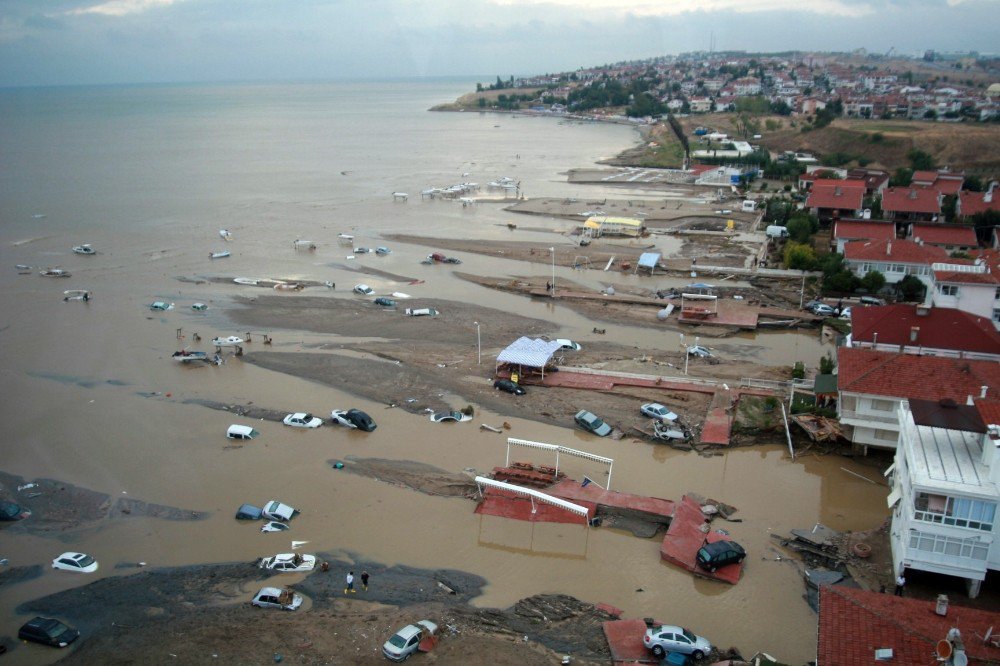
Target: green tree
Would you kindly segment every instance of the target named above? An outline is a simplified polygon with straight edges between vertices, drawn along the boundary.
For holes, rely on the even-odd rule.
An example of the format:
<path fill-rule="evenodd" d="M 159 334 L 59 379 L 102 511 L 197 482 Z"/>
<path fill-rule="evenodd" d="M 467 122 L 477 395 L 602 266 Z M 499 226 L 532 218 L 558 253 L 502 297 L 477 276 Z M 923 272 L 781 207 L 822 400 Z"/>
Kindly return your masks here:
<path fill-rule="evenodd" d="M 970 175 L 965 178 L 963 185 L 963 189 L 974 192 L 980 192 L 984 191 L 984 186 L 981 178 L 975 175 Z"/>
<path fill-rule="evenodd" d="M 872 270 L 861 278 L 860 286 L 872 294 L 878 293 L 885 285 L 886 281 L 884 274 L 876 270 Z"/>
<path fill-rule="evenodd" d="M 907 168 L 905 167 L 901 167 L 896 169 L 893 175 L 890 179 L 889 184 L 890 187 L 895 187 L 908 186 L 912 179 L 914 169 Z"/>
<path fill-rule="evenodd" d="M 925 285 L 915 275 L 907 275 L 896 284 L 896 290 L 902 300 L 909 301 L 918 301 L 923 299 L 925 291 Z"/>
<path fill-rule="evenodd" d="M 942 216 L 945 221 L 953 221 L 955 217 L 957 199 L 957 195 L 945 195 L 942 201 L 941 210 Z"/>
<path fill-rule="evenodd" d="M 858 288 L 860 281 L 854 273 L 846 269 L 842 269 L 825 277 L 823 283 L 823 291 L 827 293 L 852 293 Z"/>
<path fill-rule="evenodd" d="M 980 243 L 987 244 L 991 242 L 993 231 L 1000 228 L 1000 211 L 992 210 L 988 210 L 972 216 L 971 220 L 975 228 Z"/>
<path fill-rule="evenodd" d="M 835 368 L 835 362 L 829 352 L 827 354 L 820 358 L 819 365 L 819 374 L 832 374 Z"/>
<path fill-rule="evenodd" d="M 912 149 L 907 153 L 907 157 L 910 161 L 913 171 L 924 170 L 935 170 L 938 168 L 932 155 L 920 149 Z"/>
<path fill-rule="evenodd" d="M 796 215 L 791 218 L 786 225 L 790 240 L 803 244 L 807 244 L 815 231 L 818 230 L 818 220 L 815 229 L 812 223 L 811 216 Z"/>
<path fill-rule="evenodd" d="M 812 247 L 804 244 L 789 241 L 786 245 L 783 256 L 785 267 L 792 270 L 809 270 L 815 265 L 816 261 L 815 253 Z"/>

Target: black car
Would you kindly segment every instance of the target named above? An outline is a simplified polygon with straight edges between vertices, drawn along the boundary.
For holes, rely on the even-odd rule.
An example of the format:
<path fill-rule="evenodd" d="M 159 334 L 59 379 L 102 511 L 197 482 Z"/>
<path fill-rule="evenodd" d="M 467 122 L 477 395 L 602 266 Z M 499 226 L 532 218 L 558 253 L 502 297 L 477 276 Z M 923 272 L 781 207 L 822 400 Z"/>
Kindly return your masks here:
<path fill-rule="evenodd" d="M 494 382 L 494 388 L 508 392 L 517 395 L 524 395 L 527 391 L 517 383 L 507 379 L 499 379 Z"/>
<path fill-rule="evenodd" d="M 375 430 L 377 426 L 371 417 L 366 413 L 357 409 L 349 409 L 344 416 L 359 429 L 367 432 L 371 432 Z"/>
<path fill-rule="evenodd" d="M 39 616 L 34 618 L 26 623 L 19 629 L 18 638 L 22 640 L 30 641 L 54 647 L 66 647 L 80 636 L 80 632 L 58 620 Z"/>
<path fill-rule="evenodd" d="M 747 556 L 744 548 L 734 541 L 718 541 L 713 543 L 705 544 L 697 553 L 696 559 L 698 566 L 711 572 L 715 572 L 720 567 L 741 562 Z"/>
<path fill-rule="evenodd" d="M 31 515 L 31 511 L 12 502 L 1 501 L 0 504 L 0 520 L 5 521 L 14 521 L 24 519 Z"/>

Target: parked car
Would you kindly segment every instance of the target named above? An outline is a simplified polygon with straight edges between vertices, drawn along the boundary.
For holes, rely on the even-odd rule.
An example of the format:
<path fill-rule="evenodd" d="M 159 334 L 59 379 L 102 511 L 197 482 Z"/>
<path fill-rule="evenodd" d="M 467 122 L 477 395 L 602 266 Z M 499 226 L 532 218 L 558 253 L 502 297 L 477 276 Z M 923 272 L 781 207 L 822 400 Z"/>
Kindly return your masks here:
<path fill-rule="evenodd" d="M 494 382 L 493 388 L 517 395 L 522 395 L 526 394 L 526 390 L 517 383 L 509 379 L 499 379 Z"/>
<path fill-rule="evenodd" d="M 374 289 L 369 286 L 365 284 L 356 284 L 353 289 L 354 293 L 362 295 L 371 295 L 374 293 Z M 359 250 L 355 250 L 356 253 Z"/>
<path fill-rule="evenodd" d="M 92 573 L 98 569 L 98 562 L 91 556 L 83 553 L 69 552 L 65 552 L 52 561 L 52 567 L 56 569 L 82 573 Z"/>
<path fill-rule="evenodd" d="M 374 303 L 381 306 L 392 307 L 396 305 L 396 301 L 387 297 L 378 297 L 374 299 Z"/>
<path fill-rule="evenodd" d="M 694 345 L 687 348 L 687 351 L 689 355 L 701 358 L 707 358 L 712 357 L 712 354 L 708 348 L 698 345 Z"/>
<path fill-rule="evenodd" d="M 406 308 L 403 313 L 408 316 L 429 316 L 433 317 L 438 315 L 440 313 L 436 310 L 431 308 Z"/>
<path fill-rule="evenodd" d="M 348 410 L 333 410 L 331 413 L 331 419 L 332 423 L 342 425 L 354 429 L 359 429 L 367 432 L 371 432 L 375 430 L 377 426 L 371 417 L 366 413 L 360 410 L 352 408 Z"/>
<path fill-rule="evenodd" d="M 400 662 L 406 659 L 417 650 L 422 639 L 428 636 L 434 636 L 437 630 L 437 625 L 429 620 L 422 620 L 414 624 L 408 625 L 400 629 L 384 643 L 382 650 L 384 656 L 389 660 Z"/>
<path fill-rule="evenodd" d="M 18 639 L 55 647 L 66 647 L 79 638 L 80 632 L 76 629 L 71 627 L 56 619 L 37 616 L 21 626 L 18 632 Z"/>
<path fill-rule="evenodd" d="M 303 599 L 301 595 L 296 594 L 290 589 L 286 588 L 264 587 L 255 595 L 251 602 L 252 606 L 260 608 L 275 608 L 293 611 L 301 606 Z"/>
<path fill-rule="evenodd" d="M 436 423 L 448 421 L 457 422 L 462 422 L 471 420 L 473 416 L 467 415 L 458 410 L 452 411 L 436 412 L 431 414 L 430 419 L 431 421 Z"/>
<path fill-rule="evenodd" d="M 851 319 L 851 315 L 852 309 L 851 307 L 845 307 L 841 312 L 839 316 L 840 319 L 849 320 Z"/>
<path fill-rule="evenodd" d="M 588 431 L 599 436 L 606 436 L 610 434 L 612 430 L 605 422 L 594 414 L 585 410 L 581 410 L 575 416 L 575 421 L 579 426 Z"/>
<path fill-rule="evenodd" d="M 260 433 L 249 426 L 234 424 L 227 429 L 227 438 L 231 439 L 246 440 L 251 440 L 260 435 Z"/>
<path fill-rule="evenodd" d="M 676 421 L 679 416 L 660 403 L 648 403 L 642 405 L 640 408 L 641 413 L 651 418 L 663 421 Z"/>
<path fill-rule="evenodd" d="M 747 556 L 744 548 L 734 541 L 725 540 L 707 544 L 698 550 L 696 557 L 697 565 L 711 573 L 724 566 L 741 562 Z"/>
<path fill-rule="evenodd" d="M 270 521 L 261 526 L 260 531 L 264 533 L 285 531 L 291 528 L 287 523 L 285 523 L 278 521 Z"/>
<path fill-rule="evenodd" d="M 294 414 L 289 414 L 283 419 L 283 423 L 288 426 L 308 428 L 316 428 L 322 425 L 322 420 L 309 413 L 292 413 Z"/>
<path fill-rule="evenodd" d="M 814 306 L 811 311 L 814 315 L 827 317 L 834 316 L 836 312 L 835 308 L 825 304 L 821 303 Z"/>
<path fill-rule="evenodd" d="M 262 511 L 263 516 L 269 520 L 286 522 L 290 520 L 300 512 L 290 506 L 284 504 L 275 500 L 270 500 L 264 507 Z"/>
<path fill-rule="evenodd" d="M 262 516 L 262 509 L 250 504 L 242 504 L 236 512 L 235 518 L 238 520 L 259 520 Z"/>
<path fill-rule="evenodd" d="M 804 304 L 803 309 L 810 311 L 816 306 L 824 303 L 819 300 L 810 300 Z"/>
<path fill-rule="evenodd" d="M 886 305 L 886 301 L 878 297 L 870 296 L 861 296 L 860 301 L 861 304 L 867 306 L 882 306 Z"/>
<path fill-rule="evenodd" d="M 1 501 L 0 504 L 0 521 L 15 521 L 24 519 L 30 517 L 32 511 L 12 502 Z"/>
<path fill-rule="evenodd" d="M 645 647 L 651 650 L 658 659 L 662 659 L 668 652 L 672 652 L 691 655 L 695 660 L 700 660 L 710 653 L 712 649 L 710 642 L 706 639 L 680 626 L 668 625 L 663 625 L 658 627 L 653 627 L 646 630 L 643 640 Z"/>
<path fill-rule="evenodd" d="M 567 351 L 580 351 L 582 346 L 572 340 L 564 339 L 556 339 L 555 342 L 560 343 L 560 350 Z"/>
<path fill-rule="evenodd" d="M 259 567 L 277 572 L 296 572 L 311 571 L 315 566 L 316 559 L 314 555 L 289 554 L 278 554 L 272 557 L 264 558 L 260 560 Z"/>

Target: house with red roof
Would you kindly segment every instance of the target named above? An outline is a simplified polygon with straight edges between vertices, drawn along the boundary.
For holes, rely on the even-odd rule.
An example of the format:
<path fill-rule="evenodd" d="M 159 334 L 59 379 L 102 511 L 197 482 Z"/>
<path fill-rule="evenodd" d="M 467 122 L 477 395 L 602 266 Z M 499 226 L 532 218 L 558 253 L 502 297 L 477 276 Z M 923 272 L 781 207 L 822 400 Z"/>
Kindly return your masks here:
<path fill-rule="evenodd" d="M 960 191 L 956 206 L 956 218 L 960 219 L 964 219 L 989 210 L 1000 212 L 1000 196 L 997 196 L 996 188 L 997 184 L 994 180 L 986 192 L 980 192 Z"/>
<path fill-rule="evenodd" d="M 943 615 L 937 613 L 938 603 L 836 585 L 821 587 L 819 595 L 817 666 L 864 666 L 881 663 L 891 666 L 907 666 L 921 664 L 937 664 L 934 654 L 938 642 L 945 639 L 952 628 L 958 629 L 963 645 L 969 665 L 976 666 L 1000 663 L 1000 647 L 982 639 L 991 628 L 998 625 L 996 613 L 962 606 L 949 602 Z M 886 655 L 880 659 L 877 650 L 885 650 L 879 654 Z"/>
<path fill-rule="evenodd" d="M 982 317 L 991 319 L 996 327 L 1000 328 L 1000 271 L 994 269 L 987 260 L 980 258 L 973 263 L 936 263 L 932 265 L 933 273 L 933 289 L 930 294 L 933 304 L 938 307 L 955 308 Z"/>
<path fill-rule="evenodd" d="M 953 172 L 948 170 L 928 171 L 921 171 L 919 170 L 914 172 L 911 178 L 911 187 L 923 187 L 935 190 L 944 196 L 953 195 L 957 195 L 962 188 L 965 176 L 964 172 Z"/>
<path fill-rule="evenodd" d="M 865 181 L 851 180 L 833 180 L 821 179 L 814 181 L 809 195 L 806 202 L 806 207 L 823 222 L 842 217 L 861 217 L 863 212 L 863 199 L 865 192 Z"/>
<path fill-rule="evenodd" d="M 885 276 L 887 284 L 895 284 L 908 275 L 914 275 L 923 281 L 928 288 L 932 289 L 931 267 L 933 263 L 948 261 L 947 251 L 934 246 L 924 245 L 905 240 L 873 240 L 848 242 L 844 247 L 844 254 L 846 267 L 861 278 L 871 271 L 878 271 Z"/>
<path fill-rule="evenodd" d="M 974 315 L 957 309 L 908 304 L 866 307 L 856 306 L 851 308 L 851 331 L 847 344 L 852 347 L 928 356 L 943 356 L 1000 362 L 1000 335 L 989 318 Z"/>
<path fill-rule="evenodd" d="M 846 177 L 852 180 L 861 180 L 865 182 L 866 192 L 866 196 L 881 196 L 887 186 L 890 179 L 890 175 L 887 171 L 864 168 L 853 168 L 848 171 Z"/>
<path fill-rule="evenodd" d="M 882 197 L 882 208 L 885 218 L 897 221 L 936 221 L 940 215 L 943 196 L 936 189 L 912 186 L 908 188 L 890 187 L 884 191 Z"/>
<path fill-rule="evenodd" d="M 894 223 L 885 221 L 877 221 L 862 219 L 836 219 L 833 226 L 832 241 L 837 253 L 844 254 L 846 243 L 854 241 L 868 241 L 872 240 L 891 241 L 896 238 L 896 229 Z"/>
<path fill-rule="evenodd" d="M 990 397 L 1000 390 L 1000 364 L 995 362 L 937 356 L 921 356 L 853 347 L 840 347 L 837 352 L 838 416 L 848 438 L 866 451 L 868 447 L 895 449 L 899 434 L 898 409 L 904 400 L 912 398 L 937 401 L 947 398 L 963 404 L 970 397 Z"/>
<path fill-rule="evenodd" d="M 915 223 L 910 226 L 909 238 L 915 242 L 941 247 L 949 252 L 958 251 L 969 251 L 978 247 L 978 243 L 975 230 L 971 225 L 943 224 L 923 224 Z"/>
<path fill-rule="evenodd" d="M 899 436 L 894 463 L 891 467 L 891 491 L 887 501 L 893 515 L 890 535 L 894 572 L 901 573 L 913 569 L 965 579 L 970 597 L 976 597 L 989 570 L 1000 570 L 1000 436 L 1000 425 L 985 423 L 981 410 L 971 397 L 964 400 L 924 400 L 913 398 L 903 402 L 898 410 Z M 987 394 L 992 388 L 984 385 L 980 391 Z M 993 613 L 994 620 L 1000 625 L 1000 615 Z"/>

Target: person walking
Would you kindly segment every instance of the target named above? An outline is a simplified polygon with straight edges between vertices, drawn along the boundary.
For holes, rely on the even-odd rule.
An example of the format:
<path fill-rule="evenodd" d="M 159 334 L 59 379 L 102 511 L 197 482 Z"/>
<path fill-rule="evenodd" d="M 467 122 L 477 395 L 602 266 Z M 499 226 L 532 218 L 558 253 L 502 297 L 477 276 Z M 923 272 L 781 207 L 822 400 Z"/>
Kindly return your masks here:
<path fill-rule="evenodd" d="M 368 590 L 369 574 L 366 570 L 361 573 L 361 580 L 363 588 L 366 592 Z"/>
<path fill-rule="evenodd" d="M 902 597 L 903 595 L 906 580 L 902 572 L 897 578 L 896 577 L 894 595 Z"/>
<path fill-rule="evenodd" d="M 346 586 L 344 592 L 346 594 L 352 593 L 356 593 L 356 590 L 354 588 L 354 576 L 353 571 L 350 571 L 346 577 Z"/>

